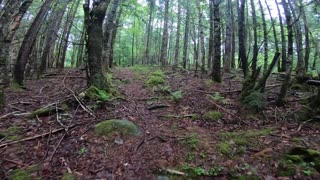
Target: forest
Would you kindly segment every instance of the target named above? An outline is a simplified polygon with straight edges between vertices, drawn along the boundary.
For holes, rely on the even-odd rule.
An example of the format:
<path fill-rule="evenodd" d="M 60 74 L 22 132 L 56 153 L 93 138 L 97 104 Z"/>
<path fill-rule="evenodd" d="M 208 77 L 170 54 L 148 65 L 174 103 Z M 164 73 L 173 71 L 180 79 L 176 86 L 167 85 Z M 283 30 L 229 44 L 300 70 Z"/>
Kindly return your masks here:
<path fill-rule="evenodd" d="M 320 25 L 320 0 L 314 0 L 17 0 L 0 0 L 0 179 L 10 180 L 53 179 L 71 180 L 80 179 L 152 179 L 163 180 L 186 179 L 224 179 L 255 180 L 320 179 Z"/>

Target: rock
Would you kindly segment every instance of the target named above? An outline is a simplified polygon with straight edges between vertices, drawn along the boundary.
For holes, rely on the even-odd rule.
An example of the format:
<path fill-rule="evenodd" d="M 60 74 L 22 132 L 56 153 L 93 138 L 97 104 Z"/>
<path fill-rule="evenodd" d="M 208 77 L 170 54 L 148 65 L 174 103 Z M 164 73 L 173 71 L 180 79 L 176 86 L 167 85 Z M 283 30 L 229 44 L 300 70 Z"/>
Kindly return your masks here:
<path fill-rule="evenodd" d="M 138 127 L 132 122 L 127 120 L 123 120 L 113 119 L 111 120 L 107 120 L 96 124 L 95 129 L 95 133 L 101 136 L 110 136 L 114 134 L 125 135 L 138 135 L 141 133 Z"/>

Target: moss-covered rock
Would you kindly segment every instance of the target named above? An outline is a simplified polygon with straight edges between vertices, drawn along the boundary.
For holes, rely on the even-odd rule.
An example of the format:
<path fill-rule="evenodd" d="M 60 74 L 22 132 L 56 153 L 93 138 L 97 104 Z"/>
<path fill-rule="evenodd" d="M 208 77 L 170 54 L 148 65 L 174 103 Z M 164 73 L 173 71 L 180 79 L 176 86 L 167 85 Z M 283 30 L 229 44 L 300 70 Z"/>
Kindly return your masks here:
<path fill-rule="evenodd" d="M 114 134 L 127 135 L 139 135 L 140 133 L 138 126 L 136 126 L 133 122 L 126 120 L 122 120 L 115 119 L 111 120 L 107 120 L 96 124 L 95 129 L 95 133 L 102 136 L 110 136 Z"/>
<path fill-rule="evenodd" d="M 259 112 L 259 111 L 263 110 L 266 104 L 265 96 L 264 93 L 261 93 L 257 91 L 252 91 L 246 96 L 242 98 L 241 102 L 246 108 L 255 112 Z"/>
<path fill-rule="evenodd" d="M 24 170 L 17 169 L 11 172 L 11 176 L 12 180 L 31 180 L 31 176 L 30 173 Z"/>
<path fill-rule="evenodd" d="M 104 90 L 98 89 L 98 88 L 94 86 L 90 86 L 90 87 L 80 94 L 82 96 L 88 99 L 94 100 L 103 101 L 103 102 L 108 100 L 111 99 L 112 95 L 112 94 Z"/>
<path fill-rule="evenodd" d="M 62 180 L 76 180 L 76 177 L 72 174 L 68 173 L 64 173 L 64 174 L 61 179 Z"/>
<path fill-rule="evenodd" d="M 277 170 L 277 175 L 280 176 L 286 176 L 291 177 L 295 175 L 296 173 L 296 166 L 290 161 L 283 161 L 279 163 Z"/>
<path fill-rule="evenodd" d="M 208 121 L 216 121 L 222 118 L 223 114 L 221 112 L 217 111 L 211 111 L 207 112 L 207 113 L 203 115 L 203 118 Z"/>
<path fill-rule="evenodd" d="M 155 86 L 164 84 L 165 80 L 163 77 L 157 76 L 150 76 L 146 82 L 147 86 Z"/>

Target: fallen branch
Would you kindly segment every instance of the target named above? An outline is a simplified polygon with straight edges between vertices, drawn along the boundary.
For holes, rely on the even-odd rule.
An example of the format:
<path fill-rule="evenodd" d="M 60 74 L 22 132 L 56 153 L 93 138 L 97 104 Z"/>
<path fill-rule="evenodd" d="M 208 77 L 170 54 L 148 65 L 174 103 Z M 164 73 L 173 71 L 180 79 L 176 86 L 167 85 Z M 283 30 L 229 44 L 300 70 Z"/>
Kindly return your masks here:
<path fill-rule="evenodd" d="M 0 148 L 15 144 L 28 141 L 44 137 L 48 135 L 57 133 L 65 130 L 65 128 L 60 128 L 55 130 L 42 134 L 31 137 L 26 138 L 19 140 L 5 143 L 0 145 Z M 74 125 L 69 128 L 72 128 L 76 126 L 77 125 Z"/>
<path fill-rule="evenodd" d="M 169 105 L 161 104 L 156 104 L 158 105 L 154 105 L 148 108 L 148 110 L 153 110 L 157 109 L 171 107 Z"/>

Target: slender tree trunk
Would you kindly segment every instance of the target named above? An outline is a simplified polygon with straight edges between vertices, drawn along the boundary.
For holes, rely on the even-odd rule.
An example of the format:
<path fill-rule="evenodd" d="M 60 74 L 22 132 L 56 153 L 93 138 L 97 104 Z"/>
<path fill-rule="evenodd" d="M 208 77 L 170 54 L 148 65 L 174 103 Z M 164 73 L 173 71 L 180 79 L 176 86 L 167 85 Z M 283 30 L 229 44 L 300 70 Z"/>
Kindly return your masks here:
<path fill-rule="evenodd" d="M 113 61 L 114 57 L 114 46 L 116 38 L 117 33 L 118 31 L 118 27 L 120 22 L 120 18 L 122 14 L 122 9 L 123 11 L 122 7 L 121 7 L 118 13 L 115 21 L 115 26 L 113 27 L 115 27 L 112 34 L 111 47 L 111 52 L 109 56 L 109 67 L 111 68 L 113 65 L 114 59 Z M 120 40 L 120 37 L 119 38 Z"/>
<path fill-rule="evenodd" d="M 204 74 L 205 74 L 205 43 L 204 38 L 203 21 L 202 23 L 203 19 L 203 14 L 202 9 L 200 5 L 200 3 L 203 1 L 198 0 L 200 1 L 196 1 L 198 11 L 199 25 L 198 24 L 200 36 L 199 38 L 200 40 L 199 46 L 200 46 L 199 52 L 201 53 L 200 60 L 201 58 L 201 73 Z"/>
<path fill-rule="evenodd" d="M 281 51 L 278 50 L 280 49 L 279 48 L 277 33 L 275 23 L 275 21 L 272 16 L 270 8 L 267 3 L 267 0 L 265 0 L 265 3 L 267 7 L 270 18 L 271 19 L 273 32 L 275 45 L 276 53 Z M 281 68 L 280 64 L 281 65 L 280 61 L 277 61 L 278 63 L 277 62 L 278 72 Z"/>
<path fill-rule="evenodd" d="M 264 10 L 262 5 L 261 0 L 259 0 L 259 5 L 261 13 L 262 21 L 263 32 L 263 36 L 264 52 L 264 64 L 263 68 L 264 70 L 264 74 L 267 70 L 268 66 L 268 36 L 267 27 L 266 23 Z"/>
<path fill-rule="evenodd" d="M 132 50 L 132 58 L 131 59 L 132 63 L 131 63 L 133 67 L 134 63 L 134 52 L 135 38 L 135 34 L 133 30 L 132 35 L 132 48 L 131 46 Z M 134 17 L 133 28 L 134 30 L 135 28 L 135 19 Z"/>
<path fill-rule="evenodd" d="M 213 43 L 214 45 L 213 34 L 214 30 L 212 29 L 214 29 L 213 25 L 213 21 L 210 20 L 213 19 L 213 2 L 211 1 L 209 1 L 209 14 L 210 22 L 209 20 L 210 25 L 209 34 L 209 43 L 208 52 L 207 63 L 207 67 L 210 71 L 211 69 L 212 60 L 213 52 Z"/>
<path fill-rule="evenodd" d="M 181 18 L 181 4 L 180 0 L 178 0 L 178 13 L 177 18 L 178 16 L 177 26 L 176 35 L 175 50 L 174 63 L 173 67 L 173 71 L 177 71 L 176 70 L 178 66 L 179 61 L 180 45 L 180 34 Z"/>
<path fill-rule="evenodd" d="M 247 73 L 247 67 L 248 69 L 247 60 L 246 51 L 246 47 L 245 43 L 246 41 L 245 36 L 246 38 L 245 27 L 245 23 L 244 25 L 245 17 L 245 0 L 240 0 L 240 6 L 238 10 L 238 24 L 239 48 L 239 62 L 241 62 L 242 69 L 243 69 L 244 76 L 246 79 Z"/>
<path fill-rule="evenodd" d="M 39 75 L 43 74 L 46 70 L 49 59 L 48 60 L 49 57 L 50 49 L 55 46 L 55 42 L 57 38 L 57 34 L 61 24 L 62 19 L 67 7 L 69 1 L 67 0 L 61 0 L 57 2 L 57 6 L 50 16 L 49 19 L 49 23 L 46 35 L 46 40 L 44 46 L 43 52 L 42 54 L 41 61 L 39 69 Z"/>
<path fill-rule="evenodd" d="M 149 58 L 150 54 L 149 56 L 150 50 L 150 42 L 152 31 L 153 12 L 154 10 L 155 2 L 154 0 L 150 0 L 149 3 L 149 15 L 147 27 L 147 40 L 145 50 L 144 60 L 142 64 L 146 63 L 147 64 L 149 60 L 150 56 Z"/>
<path fill-rule="evenodd" d="M 289 7 L 291 10 L 293 18 L 295 30 L 295 35 L 297 50 L 297 57 L 298 55 L 296 74 L 297 72 L 297 78 L 302 77 L 304 77 L 306 72 L 305 67 L 305 65 L 303 53 L 303 39 L 302 35 L 301 24 L 298 16 L 297 16 L 295 11 L 297 11 L 293 4 L 290 0 L 288 0 Z"/>
<path fill-rule="evenodd" d="M 224 71 L 226 72 L 230 72 L 231 64 L 232 52 L 231 54 L 232 46 L 232 33 L 233 29 L 232 25 L 231 10 L 232 9 L 231 0 L 227 0 L 226 15 L 227 16 L 226 28 L 225 50 L 224 55 Z"/>
<path fill-rule="evenodd" d="M 183 68 L 186 69 L 187 67 L 188 52 L 188 48 L 189 34 L 190 18 L 190 9 L 189 4 L 186 4 L 186 16 L 185 29 L 184 38 L 183 55 Z"/>
<path fill-rule="evenodd" d="M 45 16 L 49 9 L 52 2 L 52 0 L 46 0 L 43 4 L 37 15 L 34 20 L 27 32 L 20 48 L 18 56 L 17 61 L 14 68 L 14 73 L 13 78 L 14 76 L 14 81 L 19 85 L 23 86 L 25 69 L 28 61 L 29 56 L 32 51 L 33 46 L 36 39 L 37 34 L 40 28 Z"/>
<path fill-rule="evenodd" d="M 286 1 L 287 0 L 282 0 L 282 6 L 283 6 L 286 18 L 286 21 L 288 33 L 288 59 L 286 62 L 286 76 L 284 81 L 281 87 L 280 93 L 276 102 L 277 106 L 281 106 L 284 105 L 288 87 L 291 75 L 292 66 L 293 56 L 293 24 L 290 10 Z"/>
<path fill-rule="evenodd" d="M 305 12 L 304 7 L 300 7 L 300 12 L 304 23 L 304 27 L 305 39 L 304 37 L 305 43 L 304 42 L 305 46 L 305 53 L 304 60 L 305 64 L 306 72 L 308 72 L 309 65 L 310 51 L 311 47 L 310 49 L 310 44 L 309 40 L 310 41 L 309 35 L 310 31 L 309 33 L 308 23 Z M 300 4 L 302 4 L 302 0 L 300 0 Z M 297 3 L 298 2 L 295 2 L 296 6 L 298 6 Z"/>
<path fill-rule="evenodd" d="M 213 8 L 214 6 L 213 14 L 214 20 L 213 18 L 214 24 L 214 43 L 213 48 L 214 46 L 214 53 L 212 73 L 212 79 L 217 82 L 221 82 L 221 41 L 221 35 L 220 16 L 219 7 L 221 2 L 219 1 L 221 0 L 213 0 Z"/>
<path fill-rule="evenodd" d="M 164 19 L 163 34 L 162 38 L 161 53 L 160 60 L 162 68 L 163 67 L 165 67 L 167 63 L 167 58 L 168 42 L 168 27 L 169 5 L 169 0 L 165 0 L 165 8 Z"/>
<path fill-rule="evenodd" d="M 280 67 L 279 72 L 284 72 L 286 71 L 286 67 L 287 63 L 286 64 L 287 59 L 286 44 L 285 32 L 282 18 L 279 6 L 277 2 L 277 0 L 275 0 L 276 5 L 278 13 L 280 27 L 281 37 L 281 69 Z"/>
<path fill-rule="evenodd" d="M 78 0 L 74 2 L 70 10 L 70 13 L 68 13 L 67 20 L 65 24 L 64 30 L 61 41 L 59 50 L 59 54 L 58 59 L 57 66 L 60 70 L 64 68 L 65 61 L 68 44 L 68 41 L 73 23 L 77 10 L 80 4 L 81 0 Z"/>
<path fill-rule="evenodd" d="M 236 67 L 235 62 L 235 56 L 236 48 L 235 35 L 236 29 L 235 31 L 236 25 L 233 23 L 235 23 L 234 19 L 234 15 L 233 10 L 232 3 L 230 5 L 231 7 L 230 8 L 231 18 L 232 26 L 231 30 L 232 29 L 231 33 L 232 37 L 231 42 L 231 68 L 235 68 Z"/>
<path fill-rule="evenodd" d="M 104 68 L 102 66 L 102 58 L 103 42 L 102 38 L 103 34 L 102 28 L 103 22 L 110 0 L 101 0 L 95 2 L 95 6 L 90 9 L 89 3 L 84 4 L 85 20 L 88 34 L 87 45 L 88 64 L 89 68 L 89 85 L 108 91 L 110 90 L 110 85 L 105 76 Z"/>
<path fill-rule="evenodd" d="M 255 73 L 257 67 L 258 55 L 258 46 L 257 42 L 258 40 L 257 29 L 258 23 L 257 25 L 256 12 L 255 7 L 254 0 L 250 0 L 251 4 L 252 12 L 253 30 L 253 35 L 254 37 L 253 42 L 254 40 L 253 45 L 253 49 L 252 66 L 252 74 L 256 74 Z"/>

